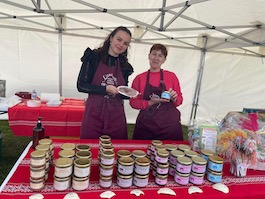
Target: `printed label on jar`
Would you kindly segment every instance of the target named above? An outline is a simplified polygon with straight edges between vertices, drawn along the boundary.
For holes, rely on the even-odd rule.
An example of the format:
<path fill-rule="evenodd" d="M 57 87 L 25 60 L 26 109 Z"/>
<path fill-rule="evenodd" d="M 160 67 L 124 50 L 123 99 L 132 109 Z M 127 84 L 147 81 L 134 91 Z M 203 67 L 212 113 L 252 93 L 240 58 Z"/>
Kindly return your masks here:
<path fill-rule="evenodd" d="M 155 181 L 158 185 L 166 185 L 167 183 L 167 178 L 163 179 L 161 179 L 156 176 Z"/>
<path fill-rule="evenodd" d="M 118 186 L 122 187 L 123 188 L 127 188 L 131 186 L 132 186 L 132 179 L 133 181 L 132 177 L 127 179 L 124 179 L 120 177 L 117 177 L 117 182 Z"/>
<path fill-rule="evenodd" d="M 141 179 L 136 177 L 134 177 L 133 182 L 134 185 L 138 187 L 144 187 L 148 185 L 148 178 Z"/>
<path fill-rule="evenodd" d="M 82 190 L 86 190 L 84 189 L 88 188 L 89 184 L 89 179 L 88 179 L 84 181 L 79 181 L 73 180 L 72 185 L 73 189 L 81 191 Z"/>
<path fill-rule="evenodd" d="M 220 172 L 222 171 L 223 165 L 224 164 L 219 164 L 209 161 L 208 164 L 208 168 L 213 171 Z"/>
<path fill-rule="evenodd" d="M 204 173 L 206 170 L 206 165 L 202 165 L 194 164 L 193 162 L 192 167 L 192 169 L 191 170 L 197 173 Z"/>
<path fill-rule="evenodd" d="M 156 172 L 159 174 L 168 174 L 169 168 L 168 167 L 166 168 L 160 168 L 158 166 Z"/>
<path fill-rule="evenodd" d="M 200 185 L 204 183 L 203 182 L 204 175 L 200 176 L 196 176 L 192 174 L 190 174 L 190 176 L 189 181 L 194 184 L 196 185 Z"/>
<path fill-rule="evenodd" d="M 105 165 L 110 165 L 114 164 L 114 158 L 109 159 L 101 157 L 101 163 Z"/>
<path fill-rule="evenodd" d="M 107 188 L 111 186 L 112 184 L 112 180 L 107 181 L 100 179 L 99 181 L 99 185 L 104 188 Z"/>
<path fill-rule="evenodd" d="M 63 168 L 55 167 L 55 172 L 54 172 L 56 177 L 62 178 L 70 176 L 72 173 L 73 168 L 72 170 L 73 167 L 71 166 L 69 167 Z"/>
<path fill-rule="evenodd" d="M 45 184 L 44 181 L 43 181 L 36 183 L 30 182 L 30 188 L 33 190 L 39 190 L 43 188 L 44 188 Z"/>
<path fill-rule="evenodd" d="M 191 165 L 183 165 L 178 163 L 176 166 L 176 170 L 181 173 L 186 173 L 184 174 L 189 173 L 190 173 L 191 169 Z"/>
<path fill-rule="evenodd" d="M 133 173 L 133 166 L 135 165 L 126 166 L 118 164 L 118 169 L 119 173 L 124 175 L 128 175 Z"/>
<path fill-rule="evenodd" d="M 53 186 L 55 187 L 53 188 L 59 191 L 62 191 L 68 189 L 69 187 L 69 180 L 65 181 L 59 181 L 61 182 L 54 180 Z"/>
<path fill-rule="evenodd" d="M 102 167 L 100 167 L 100 174 L 103 176 L 111 176 L 113 173 L 113 168 L 109 169 L 105 169 Z"/>
<path fill-rule="evenodd" d="M 137 174 L 144 175 L 148 174 L 150 169 L 150 165 L 146 166 L 142 166 L 135 164 L 135 166 L 134 170 Z"/>
<path fill-rule="evenodd" d="M 86 177 L 90 175 L 90 166 L 88 167 L 81 168 L 79 167 L 74 167 L 74 175 L 77 177 Z"/>
<path fill-rule="evenodd" d="M 215 175 L 209 172 L 207 172 L 207 178 L 210 182 L 217 183 L 221 182 L 222 178 L 222 175 Z"/>
<path fill-rule="evenodd" d="M 157 155 L 156 154 L 155 159 L 156 161 L 160 163 L 167 163 L 168 161 L 168 157 L 160 157 Z"/>
<path fill-rule="evenodd" d="M 189 176 L 188 175 L 186 176 L 181 176 L 177 174 L 179 173 L 175 173 L 174 180 L 176 183 L 183 185 L 187 185 L 189 182 Z"/>
<path fill-rule="evenodd" d="M 31 158 L 30 160 L 30 164 L 36 166 L 41 166 L 45 164 L 46 160 L 46 158 L 35 159 Z"/>

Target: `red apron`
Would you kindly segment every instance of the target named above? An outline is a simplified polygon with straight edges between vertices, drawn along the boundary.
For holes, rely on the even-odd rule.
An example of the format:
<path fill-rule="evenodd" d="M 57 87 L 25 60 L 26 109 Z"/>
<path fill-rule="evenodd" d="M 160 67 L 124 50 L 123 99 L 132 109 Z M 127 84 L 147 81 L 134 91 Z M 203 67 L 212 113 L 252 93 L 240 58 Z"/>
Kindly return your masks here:
<path fill-rule="evenodd" d="M 127 126 L 125 114 L 124 109 L 124 104 L 122 100 L 119 95 L 96 95 L 90 94 L 86 103 L 85 111 L 83 117 L 80 136 L 81 139 L 98 139 L 102 135 L 109 135 L 113 139 L 128 139 L 127 130 Z M 116 67 L 112 66 L 108 66 L 101 61 L 100 62 L 96 72 L 92 81 L 92 84 L 99 85 L 115 85 L 113 86 L 125 85 L 125 81 L 122 75 L 119 63 L 117 59 L 118 64 L 116 64 Z"/>
<path fill-rule="evenodd" d="M 183 136 L 182 131 L 180 120 L 180 112 L 171 102 L 165 103 L 155 104 L 143 110 L 141 110 L 137 118 L 134 132 L 133 139 L 150 140 L 156 139 L 161 140 L 183 140 Z M 144 93 L 143 98 L 149 101 L 151 96 L 155 96 L 160 97 L 162 92 L 165 90 L 165 86 L 163 82 L 163 72 L 164 71 L 160 70 L 160 83 L 159 87 L 152 86 L 149 82 L 150 71 L 148 71 L 146 84 Z"/>

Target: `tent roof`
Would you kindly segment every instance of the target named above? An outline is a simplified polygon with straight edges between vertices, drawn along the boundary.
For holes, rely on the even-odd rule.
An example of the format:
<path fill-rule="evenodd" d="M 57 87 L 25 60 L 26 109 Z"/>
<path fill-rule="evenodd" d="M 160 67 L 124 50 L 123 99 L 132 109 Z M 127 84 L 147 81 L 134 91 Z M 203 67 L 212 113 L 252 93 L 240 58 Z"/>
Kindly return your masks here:
<path fill-rule="evenodd" d="M 133 42 L 148 43 L 162 43 L 168 46 L 198 50 L 204 48 L 209 51 L 215 51 L 227 53 L 244 53 L 248 55 L 259 56 L 263 56 L 264 52 L 263 48 L 256 48 L 265 45 L 264 22 L 265 24 L 265 1 L 259 0 L 192 0 L 188 1 L 178 0 L 137 1 L 133 0 L 126 0 L 122 1 L 118 0 L 106 1 L 100 0 L 96 1 L 90 0 L 22 0 L 18 1 L 14 0 L 0 0 L 0 28 L 19 29 L 52 33 L 59 33 L 83 37 L 98 38 L 105 38 L 108 33 L 118 26 L 122 25 L 128 27 L 133 34 Z"/>

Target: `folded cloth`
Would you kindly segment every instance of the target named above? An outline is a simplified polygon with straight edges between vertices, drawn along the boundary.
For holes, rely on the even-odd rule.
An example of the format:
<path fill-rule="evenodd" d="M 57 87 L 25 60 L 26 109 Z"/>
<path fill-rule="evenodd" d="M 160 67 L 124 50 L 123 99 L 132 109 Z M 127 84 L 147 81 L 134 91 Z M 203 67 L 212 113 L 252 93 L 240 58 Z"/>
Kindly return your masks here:
<path fill-rule="evenodd" d="M 7 112 L 8 108 L 10 108 L 16 105 L 22 101 L 20 97 L 16 95 L 13 96 L 9 98 L 6 98 L 0 97 L 0 111 L 2 111 Z"/>

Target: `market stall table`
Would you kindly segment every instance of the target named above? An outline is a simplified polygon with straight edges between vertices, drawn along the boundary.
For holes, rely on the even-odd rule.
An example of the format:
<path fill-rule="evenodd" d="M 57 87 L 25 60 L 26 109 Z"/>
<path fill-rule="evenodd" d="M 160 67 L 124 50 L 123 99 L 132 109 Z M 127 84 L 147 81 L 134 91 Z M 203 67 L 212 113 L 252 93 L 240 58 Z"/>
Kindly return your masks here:
<path fill-rule="evenodd" d="M 53 187 L 53 180 L 54 166 L 51 167 L 48 179 L 43 190 L 36 193 L 41 193 L 45 199 L 58 198 L 63 198 L 68 192 L 76 192 L 81 199 L 90 198 L 100 198 L 99 195 L 106 190 L 112 190 L 116 195 L 112 198 L 143 198 L 147 199 L 174 198 L 173 196 L 157 194 L 157 191 L 162 187 L 156 184 L 152 175 L 149 175 L 149 182 L 148 186 L 140 189 L 144 192 L 144 196 L 137 197 L 133 195 L 130 195 L 130 191 L 137 188 L 135 185 L 128 188 L 120 188 L 116 182 L 116 177 L 113 177 L 113 185 L 108 189 L 104 189 L 99 186 L 98 156 L 98 140 L 52 140 L 55 147 L 54 155 L 55 161 L 58 156 L 58 152 L 62 143 L 69 142 L 77 144 L 80 143 L 87 143 L 91 146 L 92 160 L 91 172 L 89 186 L 85 191 L 76 191 L 70 188 L 65 191 L 56 191 Z M 225 163 L 224 168 L 222 182 L 228 186 L 230 190 L 228 194 L 223 193 L 212 188 L 213 183 L 205 180 L 203 184 L 199 186 L 203 191 L 203 193 L 188 194 L 188 188 L 193 184 L 189 183 L 186 187 L 175 183 L 173 178 L 169 175 L 167 185 L 164 187 L 168 187 L 176 192 L 177 198 L 194 199 L 217 199 L 221 198 L 234 199 L 245 199 L 249 198 L 264 199 L 265 195 L 265 171 L 259 171 L 249 170 L 246 177 L 242 178 L 233 177 L 229 172 L 229 165 Z M 0 199 L 22 198 L 26 198 L 35 193 L 31 191 L 29 181 L 30 166 L 29 168 L 30 160 L 30 154 L 33 150 L 30 143 L 6 179 L 5 180 L 0 188 Z M 152 141 L 120 140 L 112 140 L 113 145 L 116 152 L 121 149 L 126 149 L 131 151 L 138 149 L 146 151 L 148 145 Z M 184 142 L 174 142 L 168 141 L 164 143 L 186 143 Z"/>
<path fill-rule="evenodd" d="M 45 136 L 71 136 L 80 137 L 80 128 L 82 120 L 85 105 L 84 100 L 78 99 L 65 99 L 59 107 L 46 106 L 46 103 L 42 102 L 40 107 L 28 107 L 25 99 L 24 101 L 13 107 L 8 109 L 8 119 L 9 125 L 11 129 L 16 136 L 32 136 L 32 131 L 37 122 L 38 117 L 42 117 L 42 123 L 45 129 Z"/>

